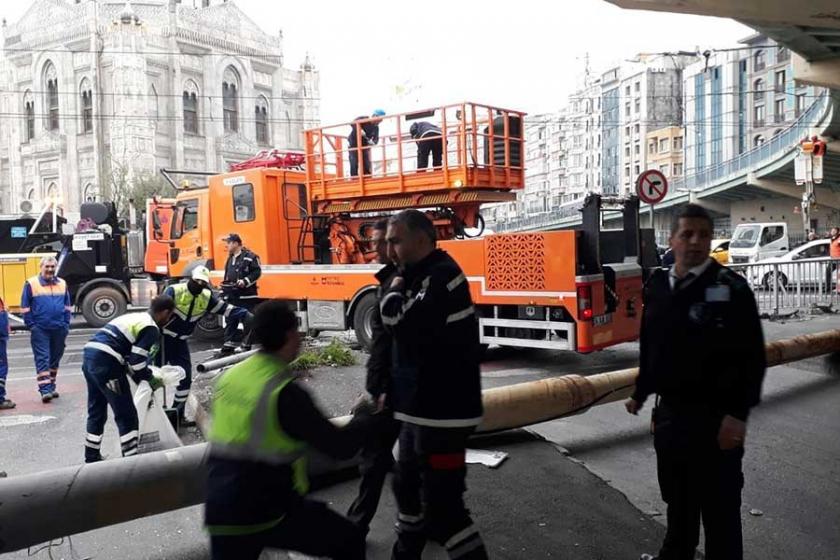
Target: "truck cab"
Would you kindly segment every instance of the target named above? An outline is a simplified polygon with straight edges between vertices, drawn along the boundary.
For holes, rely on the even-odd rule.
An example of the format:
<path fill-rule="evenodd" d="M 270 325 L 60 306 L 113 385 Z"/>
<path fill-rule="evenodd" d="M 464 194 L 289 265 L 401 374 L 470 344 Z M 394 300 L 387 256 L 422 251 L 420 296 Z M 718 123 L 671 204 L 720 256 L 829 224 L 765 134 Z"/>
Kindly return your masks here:
<path fill-rule="evenodd" d="M 783 222 L 776 222 L 772 223 L 745 223 L 737 225 L 732 235 L 729 247 L 729 264 L 742 264 L 756 262 L 769 258 L 781 256 L 789 251 L 790 245 L 787 223 Z"/>

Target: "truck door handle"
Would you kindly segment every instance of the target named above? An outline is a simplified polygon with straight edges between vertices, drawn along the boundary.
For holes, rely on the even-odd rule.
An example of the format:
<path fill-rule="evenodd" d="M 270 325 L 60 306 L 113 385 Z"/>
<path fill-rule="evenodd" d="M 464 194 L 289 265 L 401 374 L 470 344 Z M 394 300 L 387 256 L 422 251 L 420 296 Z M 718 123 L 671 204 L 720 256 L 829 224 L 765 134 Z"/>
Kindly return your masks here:
<path fill-rule="evenodd" d="M 201 256 L 202 254 L 202 248 L 200 245 L 196 247 L 196 254 L 197 256 Z"/>

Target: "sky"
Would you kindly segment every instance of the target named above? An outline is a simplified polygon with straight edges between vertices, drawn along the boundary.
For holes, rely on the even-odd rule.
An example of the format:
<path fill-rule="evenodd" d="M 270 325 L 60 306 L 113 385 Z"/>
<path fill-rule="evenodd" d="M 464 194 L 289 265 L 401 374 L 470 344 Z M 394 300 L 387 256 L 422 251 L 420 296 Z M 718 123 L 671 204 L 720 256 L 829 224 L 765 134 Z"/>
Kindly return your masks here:
<path fill-rule="evenodd" d="M 603 0 L 480 0 L 429 0 L 408 2 L 404 0 L 302 0 L 295 2 L 260 0 L 235 0 L 242 10 L 272 36 L 283 29 L 286 66 L 298 67 L 308 53 L 320 72 L 322 124 L 341 123 L 380 107 L 390 113 L 468 101 L 521 110 L 533 114 L 554 111 L 565 105 L 565 98 L 573 92 L 587 55 L 595 73 L 638 53 L 730 47 L 754 31 L 731 20 L 685 15 L 623 10 Z M 1 2 L 0 15 L 13 22 L 22 16 L 31 1 Z"/>

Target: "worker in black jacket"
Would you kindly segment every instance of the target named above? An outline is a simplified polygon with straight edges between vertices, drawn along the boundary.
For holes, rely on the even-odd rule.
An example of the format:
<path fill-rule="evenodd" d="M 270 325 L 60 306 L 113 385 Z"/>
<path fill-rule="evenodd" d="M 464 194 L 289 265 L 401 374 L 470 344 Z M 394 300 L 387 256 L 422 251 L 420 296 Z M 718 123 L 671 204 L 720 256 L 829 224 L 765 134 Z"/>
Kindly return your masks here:
<path fill-rule="evenodd" d="M 222 286 L 226 301 L 232 305 L 252 311 L 260 301 L 258 295 L 256 282 L 261 277 L 261 269 L 259 256 L 243 246 L 242 238 L 236 233 L 230 233 L 224 240 L 227 244 L 229 256 L 225 264 L 224 280 Z M 225 331 L 225 341 L 220 354 L 225 355 L 233 353 L 237 345 L 244 339 L 239 330 L 240 320 L 234 317 L 229 319 Z M 243 350 L 251 349 L 246 337 Z"/>
<path fill-rule="evenodd" d="M 740 510 L 743 481 L 742 462 L 749 410 L 759 403 L 766 364 L 763 334 L 754 296 L 743 278 L 709 258 L 713 221 L 703 208 L 690 203 L 679 212 L 672 226 L 670 243 L 676 260 L 671 268 L 656 270 L 645 287 L 640 344 L 640 371 L 632 397 L 626 403 L 627 411 L 636 415 L 649 395 L 656 393 L 659 400 L 653 411 L 654 442 L 661 495 L 667 504 L 667 532 L 658 556 L 642 555 L 643 560 L 693 560 L 698 543 L 701 516 L 705 527 L 705 554 L 708 559 L 739 560 L 743 558 Z"/>
<path fill-rule="evenodd" d="M 391 372 L 391 335 L 383 327 L 378 304 L 382 296 L 383 286 L 388 286 L 397 269 L 388 259 L 386 238 L 387 220 L 380 220 L 374 224 L 372 238 L 376 249 L 378 262 L 386 265 L 375 275 L 381 286 L 377 291 L 377 305 L 373 310 L 371 319 L 372 341 L 367 367 L 366 389 L 376 404 L 380 414 L 389 420 L 383 422 L 381 430 L 367 442 L 363 449 L 360 470 L 361 478 L 358 496 L 349 508 L 347 516 L 366 532 L 376 512 L 387 474 L 392 470 L 394 463 L 393 448 L 399 434 L 400 423 L 394 420 L 388 407 L 388 396 L 390 392 Z"/>
<path fill-rule="evenodd" d="M 359 152 L 361 151 L 363 162 L 363 174 L 368 175 L 372 173 L 370 150 L 369 146 L 377 145 L 379 138 L 379 126 L 386 112 L 381 109 L 376 109 L 371 116 L 360 116 L 354 119 L 348 139 L 350 171 L 351 176 L 358 176 L 358 168 Z"/>
<path fill-rule="evenodd" d="M 413 123 L 410 128 L 410 134 L 413 139 L 417 140 L 417 169 L 426 169 L 428 166 L 429 155 L 432 154 L 432 163 L 433 167 L 442 167 L 443 140 L 441 128 L 431 123 L 422 120 L 421 122 Z"/>
<path fill-rule="evenodd" d="M 399 267 L 381 302 L 382 322 L 392 334 L 393 358 L 390 400 L 395 418 L 403 423 L 399 439 L 399 454 L 394 485 L 398 505 L 397 540 L 393 549 L 393 559 L 420 559 L 427 537 L 443 545 L 451 558 L 470 560 L 487 558 L 481 537 L 464 504 L 466 470 L 465 455 L 467 439 L 481 421 L 482 411 L 479 355 L 480 351 L 478 325 L 466 278 L 457 263 L 447 254 L 436 247 L 434 226 L 424 213 L 405 209 L 390 220 L 387 233 L 389 256 Z"/>

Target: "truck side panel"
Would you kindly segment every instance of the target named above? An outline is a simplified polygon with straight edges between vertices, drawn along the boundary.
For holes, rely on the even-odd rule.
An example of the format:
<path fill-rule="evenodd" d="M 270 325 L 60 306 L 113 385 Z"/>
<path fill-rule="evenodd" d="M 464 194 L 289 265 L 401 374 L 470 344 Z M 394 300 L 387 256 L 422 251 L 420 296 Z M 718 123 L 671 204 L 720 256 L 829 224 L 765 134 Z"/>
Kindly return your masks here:
<path fill-rule="evenodd" d="M 9 310 L 15 313 L 19 312 L 23 285 L 26 279 L 38 274 L 40 269 L 39 264 L 41 258 L 46 254 L 6 254 L 0 256 L 0 296 Z"/>

